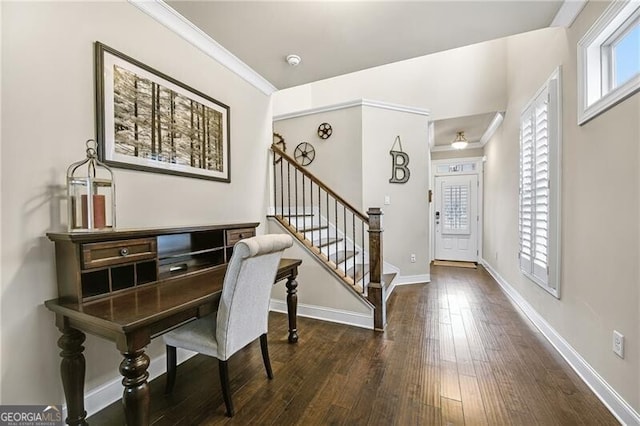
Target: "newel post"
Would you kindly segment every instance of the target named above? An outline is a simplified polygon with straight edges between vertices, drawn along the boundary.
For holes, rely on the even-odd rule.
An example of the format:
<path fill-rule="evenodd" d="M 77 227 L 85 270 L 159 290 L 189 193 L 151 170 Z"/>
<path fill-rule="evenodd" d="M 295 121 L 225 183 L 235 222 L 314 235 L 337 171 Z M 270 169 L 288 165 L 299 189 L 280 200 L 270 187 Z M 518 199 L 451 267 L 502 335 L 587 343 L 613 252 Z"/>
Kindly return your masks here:
<path fill-rule="evenodd" d="M 368 285 L 368 293 L 367 298 L 375 306 L 374 319 L 374 329 L 378 331 L 383 331 L 386 325 L 386 314 L 385 291 L 384 283 L 382 281 L 383 247 L 382 235 L 383 231 L 381 221 L 383 213 L 380 208 L 371 207 L 367 212 L 369 219 L 369 226 L 368 230 L 369 236 L 369 267 L 370 281 Z"/>

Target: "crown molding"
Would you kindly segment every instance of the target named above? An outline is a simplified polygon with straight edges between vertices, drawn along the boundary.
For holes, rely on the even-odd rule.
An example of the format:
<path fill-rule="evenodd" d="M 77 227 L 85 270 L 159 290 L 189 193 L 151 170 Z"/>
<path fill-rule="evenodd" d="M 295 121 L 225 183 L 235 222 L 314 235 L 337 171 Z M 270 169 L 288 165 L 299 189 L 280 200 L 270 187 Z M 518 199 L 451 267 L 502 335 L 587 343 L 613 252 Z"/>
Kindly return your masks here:
<path fill-rule="evenodd" d="M 484 146 L 493 136 L 502 123 L 504 119 L 504 112 L 497 112 L 487 128 L 484 133 L 480 140 L 481 146 Z"/>
<path fill-rule="evenodd" d="M 570 27 L 579 14 L 585 6 L 588 0 L 565 0 L 559 9 L 549 27 Z"/>
<path fill-rule="evenodd" d="M 327 112 L 355 107 L 360 107 L 365 106 L 396 111 L 422 115 L 427 117 L 431 114 L 429 110 L 378 101 L 365 99 L 359 99 L 323 106 L 277 115 L 273 117 L 273 121 L 280 121 L 304 116 Z"/>
<path fill-rule="evenodd" d="M 435 125 L 434 121 L 430 121 L 429 123 L 428 130 L 428 138 L 430 150 L 435 146 Z"/>
<path fill-rule="evenodd" d="M 209 36 L 180 14 L 174 9 L 161 0 L 127 0 L 133 5 L 166 27 L 180 36 L 210 57 L 255 87 L 266 95 L 270 95 L 278 90 L 275 86 Z"/>
<path fill-rule="evenodd" d="M 273 121 L 279 121 L 294 118 L 320 113 L 327 112 L 361 106 L 362 104 L 362 100 L 354 100 L 330 105 L 319 107 L 302 110 L 288 113 L 280 114 L 273 117 Z"/>
<path fill-rule="evenodd" d="M 436 145 L 431 148 L 431 152 L 455 151 L 462 151 L 466 150 L 479 148 L 483 148 L 483 146 L 479 141 L 475 141 L 473 142 L 469 142 L 467 146 L 464 149 L 460 150 L 453 148 L 450 144 L 442 145 Z"/>
<path fill-rule="evenodd" d="M 390 110 L 409 113 L 426 116 L 430 116 L 430 110 L 396 104 L 373 100 L 365 99 L 361 99 L 362 106 L 374 107 L 377 108 Z"/>

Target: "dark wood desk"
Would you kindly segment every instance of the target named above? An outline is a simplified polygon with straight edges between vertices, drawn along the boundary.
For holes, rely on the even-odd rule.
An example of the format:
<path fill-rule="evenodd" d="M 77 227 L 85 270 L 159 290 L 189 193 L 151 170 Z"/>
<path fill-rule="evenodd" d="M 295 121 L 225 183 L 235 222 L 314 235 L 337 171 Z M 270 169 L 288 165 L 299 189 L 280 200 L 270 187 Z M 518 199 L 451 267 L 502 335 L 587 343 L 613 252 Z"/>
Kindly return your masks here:
<path fill-rule="evenodd" d="M 120 365 L 124 388 L 123 401 L 128 426 L 149 425 L 149 388 L 147 383 L 149 358 L 144 351 L 151 339 L 189 320 L 207 315 L 217 309 L 226 267 L 221 267 L 189 275 L 115 294 L 85 303 L 67 302 L 62 299 L 45 301 L 45 306 L 56 314 L 56 325 L 62 333 L 58 343 L 61 350 L 61 374 L 68 412 L 67 423 L 71 425 L 86 425 L 86 412 L 84 408 L 84 394 L 85 362 L 82 345 L 85 339 L 85 332 L 102 337 L 114 342 L 124 358 Z M 281 259 L 275 282 L 286 279 L 289 328 L 289 342 L 294 343 L 298 340 L 296 319 L 297 303 L 297 284 L 296 279 L 301 259 Z"/>

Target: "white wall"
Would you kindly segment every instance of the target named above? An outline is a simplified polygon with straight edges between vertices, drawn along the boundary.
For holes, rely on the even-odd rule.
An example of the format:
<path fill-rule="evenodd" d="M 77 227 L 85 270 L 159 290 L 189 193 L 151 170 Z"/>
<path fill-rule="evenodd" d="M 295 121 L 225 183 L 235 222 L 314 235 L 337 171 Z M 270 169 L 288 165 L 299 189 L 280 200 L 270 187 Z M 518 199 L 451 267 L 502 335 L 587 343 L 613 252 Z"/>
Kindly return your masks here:
<path fill-rule="evenodd" d="M 499 39 L 369 69 L 276 92 L 273 96 L 274 115 L 303 110 L 363 98 L 426 109 L 431 111 L 430 119 L 437 120 L 503 110 L 506 102 L 506 94 L 505 39 Z"/>
<path fill-rule="evenodd" d="M 118 227 L 161 226 L 262 221 L 259 232 L 265 233 L 264 215 L 267 204 L 267 148 L 271 142 L 271 107 L 269 98 L 128 3 L 121 2 L 51 3 L 2 2 L 2 109 L 1 208 L 2 243 L 1 308 L 2 404 L 27 404 L 60 403 L 63 397 L 59 376 L 58 331 L 55 327 L 53 314 L 43 306 L 43 301 L 57 296 L 53 245 L 45 236 L 46 232 L 60 229 L 64 220 L 63 198 L 66 166 L 84 157 L 84 140 L 95 136 L 93 42 L 98 40 L 231 106 L 231 184 L 115 169 L 118 192 Z M 112 343 L 88 336 L 86 343 L 87 372 L 86 391 L 117 377 L 120 357 Z M 161 341 L 154 341 L 149 349 L 152 356 L 162 352 Z"/>
<path fill-rule="evenodd" d="M 576 43 L 606 6 L 606 2 L 590 2 L 570 29 L 549 29 L 462 48 L 366 70 L 277 92 L 274 96 L 273 113 L 279 114 L 337 103 L 359 98 L 366 98 L 429 109 L 433 120 L 497 111 L 507 111 L 504 123 L 483 151 L 487 157 L 484 240 L 484 257 L 578 352 L 627 401 L 637 410 L 640 406 L 639 327 L 640 238 L 639 219 L 640 215 L 639 140 L 640 95 L 635 95 L 582 127 L 576 126 Z M 517 229 L 518 163 L 518 118 L 524 105 L 558 65 L 563 65 L 564 140 L 562 241 L 562 299 L 558 301 L 522 276 L 517 265 L 518 239 Z M 627 336 L 627 355 L 623 361 L 611 352 L 612 331 L 614 327 Z M 414 194 L 417 200 L 423 192 Z"/>
<path fill-rule="evenodd" d="M 506 40 L 500 39 L 373 68 L 276 92 L 273 96 L 273 112 L 277 115 L 352 101 L 356 99 L 366 99 L 430 110 L 430 120 L 444 119 L 504 110 L 506 101 Z M 427 142 L 427 120 L 424 120 L 423 142 L 411 126 L 407 130 L 411 136 L 406 142 L 412 151 L 410 155 L 412 178 L 408 184 L 389 184 L 391 158 L 388 153 L 396 135 L 404 131 L 401 126 L 390 125 L 387 116 L 365 122 L 367 114 L 363 118 L 363 152 L 376 153 L 373 170 L 363 168 L 363 186 L 369 179 L 377 183 L 370 186 L 376 194 L 363 195 L 365 209 L 370 206 L 381 206 L 385 212 L 385 260 L 400 267 L 403 275 L 428 275 L 428 205 L 427 201 L 430 155 Z M 391 230 L 408 238 L 403 242 L 390 240 Z M 383 206 L 385 192 L 392 192 L 392 205 Z M 411 215 L 412 230 L 403 230 L 403 225 L 409 222 L 401 214 Z M 410 253 L 416 253 L 419 260 L 414 265 L 408 261 Z M 405 244 L 411 240 L 411 248 Z"/>
<path fill-rule="evenodd" d="M 363 171 L 363 204 L 367 207 L 381 207 L 384 213 L 382 219 L 384 260 L 399 268 L 401 276 L 426 276 L 429 272 L 428 198 L 430 162 L 427 132 L 429 120 L 427 116 L 375 107 L 365 106 L 362 114 L 363 130 L 363 149 L 362 153 Z M 396 136 L 400 136 L 403 151 L 409 155 L 410 178 L 405 184 L 389 183 L 392 170 L 392 158 L 389 152 L 394 144 Z M 410 263 L 410 254 L 416 254 L 416 263 Z M 390 205 L 384 205 L 385 196 L 390 196 Z M 399 145 L 394 148 L 399 151 Z"/>
<path fill-rule="evenodd" d="M 426 195 L 429 182 L 429 150 L 427 134 L 429 119 L 426 113 L 416 113 L 391 109 L 384 106 L 365 106 L 350 107 L 274 121 L 274 131 L 280 133 L 287 140 L 293 140 L 292 146 L 303 140 L 312 141 L 316 149 L 316 158 L 307 169 L 364 213 L 370 206 L 383 208 L 383 236 L 384 260 L 400 269 L 400 276 L 422 276 L 422 281 L 428 273 L 428 203 Z M 403 184 L 388 183 L 392 172 L 390 151 L 397 136 L 401 137 L 401 146 L 409 156 L 410 180 Z M 315 134 L 318 125 L 324 121 L 332 123 L 333 135 L 323 142 Z M 416 254 L 417 263 L 410 263 L 410 254 Z M 390 196 L 391 205 L 384 205 L 385 196 Z"/>
<path fill-rule="evenodd" d="M 341 280 L 326 270 L 319 260 L 298 242 L 294 239 L 294 246 L 287 251 L 287 256 L 294 258 L 301 259 L 302 263 L 299 269 L 298 284 L 298 300 L 300 311 L 303 306 L 325 309 L 330 311 L 335 310 L 369 316 L 371 320 L 371 328 L 373 328 L 373 309 L 359 296 L 352 293 Z M 286 301 L 286 287 L 282 285 L 275 285 L 272 291 L 272 299 Z M 267 221 L 269 233 L 285 233 L 285 229 L 273 219 Z M 305 332 L 300 330 L 299 335 Z"/>
<path fill-rule="evenodd" d="M 312 163 L 304 168 L 320 179 L 356 208 L 362 210 L 362 120 L 360 107 L 352 107 L 344 109 L 317 113 L 273 122 L 274 132 L 282 135 L 287 146 L 287 153 L 293 157 L 296 146 L 305 140 L 314 147 L 316 155 Z M 318 126 L 324 122 L 329 123 L 332 127 L 332 134 L 326 141 L 317 136 Z M 277 172 L 280 166 L 276 165 Z M 317 200 L 313 203 L 317 205 Z"/>
<path fill-rule="evenodd" d="M 589 2 L 570 30 L 548 29 L 509 38 L 507 42 L 507 72 L 508 96 L 505 120 L 501 128 L 486 146 L 484 256 L 488 263 L 530 303 L 534 308 L 637 412 L 640 408 L 640 312 L 639 307 L 640 213 L 640 152 L 640 94 L 636 94 L 583 126 L 577 126 L 576 59 L 576 43 L 608 5 L 601 2 Z M 562 66 L 563 137 L 562 192 L 562 255 L 560 300 L 556 299 L 521 274 L 518 267 L 518 120 L 524 105 L 542 85 L 558 65 Z M 611 350 L 614 328 L 626 336 L 625 359 L 618 358 Z"/>

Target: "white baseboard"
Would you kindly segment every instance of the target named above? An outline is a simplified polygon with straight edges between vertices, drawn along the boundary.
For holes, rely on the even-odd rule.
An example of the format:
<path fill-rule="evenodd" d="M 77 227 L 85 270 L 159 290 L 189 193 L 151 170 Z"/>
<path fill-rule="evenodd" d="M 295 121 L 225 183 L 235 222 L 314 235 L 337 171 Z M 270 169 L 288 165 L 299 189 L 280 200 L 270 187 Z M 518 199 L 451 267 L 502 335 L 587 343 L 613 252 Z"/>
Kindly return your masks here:
<path fill-rule="evenodd" d="M 387 291 L 385 294 L 385 304 L 395 289 L 397 284 L 396 285 L 395 278 L 393 281 L 387 290 Z"/>
<path fill-rule="evenodd" d="M 373 309 L 370 314 L 366 314 L 325 307 L 298 303 L 297 310 L 298 317 L 306 317 L 331 322 L 364 328 L 373 329 Z M 287 308 L 286 301 L 275 299 L 271 299 L 270 310 L 276 312 L 287 313 Z"/>
<path fill-rule="evenodd" d="M 513 300 L 569 364 L 574 370 L 618 420 L 625 425 L 640 425 L 640 416 L 598 373 L 524 298 L 508 283 L 497 272 L 486 260 L 480 259 L 481 263 L 509 297 Z"/>
<path fill-rule="evenodd" d="M 418 275 L 406 275 L 402 276 L 402 275 L 397 276 L 394 280 L 393 285 L 404 285 L 422 283 L 426 283 L 430 282 L 430 274 L 422 274 Z"/>
<path fill-rule="evenodd" d="M 85 393 L 84 402 L 85 408 L 88 417 L 100 411 L 115 402 L 121 399 L 123 394 L 122 377 L 118 377 L 104 384 Z M 149 376 L 148 381 L 155 379 L 166 372 L 166 353 L 151 360 L 148 370 Z M 177 348 L 177 363 L 180 364 L 198 353 L 190 351 Z M 66 402 L 63 406 L 63 419 L 68 416 Z"/>
<path fill-rule="evenodd" d="M 413 275 L 403 276 L 398 274 L 392 282 L 385 295 L 385 300 L 386 302 L 397 286 L 407 285 L 411 284 L 424 283 L 430 282 L 430 274 Z"/>

